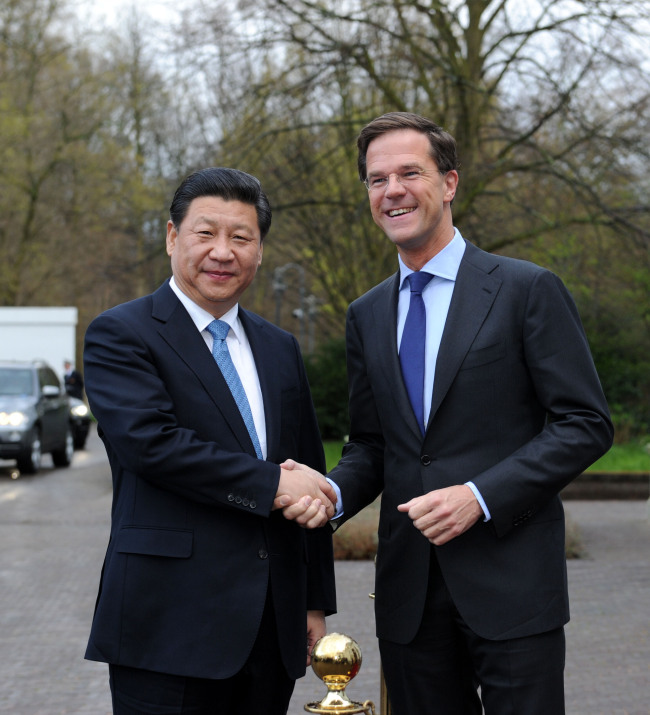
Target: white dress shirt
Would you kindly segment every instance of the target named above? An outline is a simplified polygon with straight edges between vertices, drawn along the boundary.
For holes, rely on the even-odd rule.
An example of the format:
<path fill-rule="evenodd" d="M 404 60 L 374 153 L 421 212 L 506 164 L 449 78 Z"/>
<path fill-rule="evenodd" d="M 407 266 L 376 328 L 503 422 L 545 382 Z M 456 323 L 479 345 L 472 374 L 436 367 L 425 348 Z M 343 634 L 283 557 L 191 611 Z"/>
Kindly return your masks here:
<path fill-rule="evenodd" d="M 240 378 L 250 405 L 251 410 L 263 457 L 267 459 L 267 445 L 264 406 L 257 370 L 249 342 L 238 315 L 238 303 L 218 319 L 230 324 L 230 330 L 225 340 L 234 365 Z M 213 339 L 211 334 L 207 331 L 207 327 L 215 318 L 189 298 L 186 294 L 182 292 L 172 276 L 170 280 L 170 286 L 184 306 L 201 334 L 211 354 Z"/>

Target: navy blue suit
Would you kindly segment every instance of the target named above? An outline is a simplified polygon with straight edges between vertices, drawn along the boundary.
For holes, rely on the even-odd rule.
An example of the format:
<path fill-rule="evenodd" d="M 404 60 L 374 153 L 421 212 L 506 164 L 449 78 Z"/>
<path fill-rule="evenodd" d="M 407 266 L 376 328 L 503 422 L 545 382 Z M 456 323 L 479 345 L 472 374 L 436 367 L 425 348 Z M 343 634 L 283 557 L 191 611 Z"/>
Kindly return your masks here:
<path fill-rule="evenodd" d="M 345 521 L 382 493 L 378 541 L 375 608 L 378 638 L 390 642 L 409 645 L 418 632 L 427 606 L 432 550 L 446 588 L 462 622 L 479 637 L 492 641 L 529 637 L 561 628 L 569 619 L 565 552 L 565 524 L 559 491 L 610 447 L 613 433 L 608 410 L 575 306 L 562 282 L 554 274 L 530 263 L 488 254 L 468 243 L 459 269 L 437 360 L 431 410 L 425 435 L 420 432 L 402 379 L 396 343 L 396 323 L 399 273 L 391 277 L 351 304 L 347 320 L 347 338 L 351 431 L 341 462 L 329 475 L 341 488 Z M 421 494 L 469 481 L 476 485 L 491 512 L 491 522 L 481 519 L 462 535 L 440 547 L 432 547 L 398 506 Z"/>
<path fill-rule="evenodd" d="M 239 313 L 255 359 L 264 401 L 268 449 L 267 461 L 258 460 L 238 409 L 214 359 L 184 307 L 166 283 L 153 294 L 108 310 L 93 321 L 86 334 L 84 360 L 88 399 L 109 458 L 114 484 L 111 532 L 86 658 L 182 676 L 217 679 L 227 678 L 242 669 L 255 640 L 270 588 L 284 665 L 293 680 L 306 672 L 306 609 L 335 611 L 331 529 L 305 530 L 271 510 L 280 475 L 279 463 L 291 457 L 324 471 L 324 455 L 301 356 L 295 337 L 241 308 Z"/>

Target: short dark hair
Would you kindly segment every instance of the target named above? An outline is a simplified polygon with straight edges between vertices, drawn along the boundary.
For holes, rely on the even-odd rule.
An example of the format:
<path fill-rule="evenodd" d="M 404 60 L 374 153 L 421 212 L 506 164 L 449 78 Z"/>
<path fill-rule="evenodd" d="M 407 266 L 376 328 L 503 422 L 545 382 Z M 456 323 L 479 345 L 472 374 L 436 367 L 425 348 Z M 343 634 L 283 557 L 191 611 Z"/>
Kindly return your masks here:
<path fill-rule="evenodd" d="M 436 163 L 438 170 L 445 173 L 451 170 L 457 170 L 459 165 L 455 139 L 448 133 L 432 121 L 422 116 L 407 112 L 389 112 L 373 120 L 362 129 L 357 139 L 358 157 L 358 169 L 360 178 L 363 182 L 367 177 L 366 155 L 369 144 L 378 137 L 386 133 L 397 130 L 413 129 L 426 135 L 429 139 L 431 150 L 431 157 Z"/>
<path fill-rule="evenodd" d="M 269 232 L 272 218 L 272 211 L 267 197 L 263 191 L 257 178 L 240 170 L 220 167 L 212 167 L 197 171 L 186 177 L 176 190 L 170 206 L 170 218 L 175 227 L 179 228 L 187 213 L 192 200 L 205 196 L 213 196 L 222 198 L 226 200 L 236 200 L 254 206 L 256 210 L 258 226 L 263 240 Z"/>

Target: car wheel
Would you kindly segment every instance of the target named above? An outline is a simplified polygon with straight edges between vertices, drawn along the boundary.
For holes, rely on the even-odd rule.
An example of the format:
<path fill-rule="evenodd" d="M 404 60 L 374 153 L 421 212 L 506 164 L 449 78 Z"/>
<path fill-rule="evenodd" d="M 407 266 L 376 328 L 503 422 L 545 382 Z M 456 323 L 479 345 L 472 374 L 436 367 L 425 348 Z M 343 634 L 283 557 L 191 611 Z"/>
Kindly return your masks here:
<path fill-rule="evenodd" d="M 74 443 L 71 430 L 68 426 L 66 430 L 65 441 L 63 446 L 61 449 L 53 450 L 51 454 L 55 467 L 66 467 L 70 465 L 74 454 Z"/>
<path fill-rule="evenodd" d="M 34 474 L 38 472 L 40 468 L 42 455 L 40 433 L 36 427 L 32 433 L 30 442 L 29 451 L 25 453 L 17 459 L 17 466 L 20 472 L 27 474 Z"/>
<path fill-rule="evenodd" d="M 76 424 L 71 421 L 70 424 L 73 436 L 74 450 L 81 450 L 85 448 L 85 446 L 89 432 L 89 426 L 84 424 Z"/>
<path fill-rule="evenodd" d="M 74 439 L 74 450 L 83 450 L 85 446 L 87 439 L 87 432 L 82 434 L 75 434 Z"/>

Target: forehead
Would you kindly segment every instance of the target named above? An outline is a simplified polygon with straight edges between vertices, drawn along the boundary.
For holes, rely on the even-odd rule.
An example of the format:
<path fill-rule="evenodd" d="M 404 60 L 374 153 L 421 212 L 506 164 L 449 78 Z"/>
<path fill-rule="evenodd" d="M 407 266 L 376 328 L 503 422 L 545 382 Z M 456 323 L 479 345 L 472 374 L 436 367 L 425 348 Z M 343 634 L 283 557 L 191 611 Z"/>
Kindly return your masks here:
<path fill-rule="evenodd" d="M 366 154 L 367 173 L 391 170 L 409 166 L 417 166 L 422 168 L 435 166 L 435 162 L 431 156 L 429 139 L 425 134 L 411 129 L 404 129 L 387 132 L 372 140 L 368 146 Z"/>
<path fill-rule="evenodd" d="M 214 224 L 246 227 L 259 232 L 257 220 L 257 212 L 255 206 L 238 200 L 227 200 L 221 197 L 213 196 L 204 196 L 193 199 L 188 208 L 183 224 L 193 224 L 203 221 Z"/>

